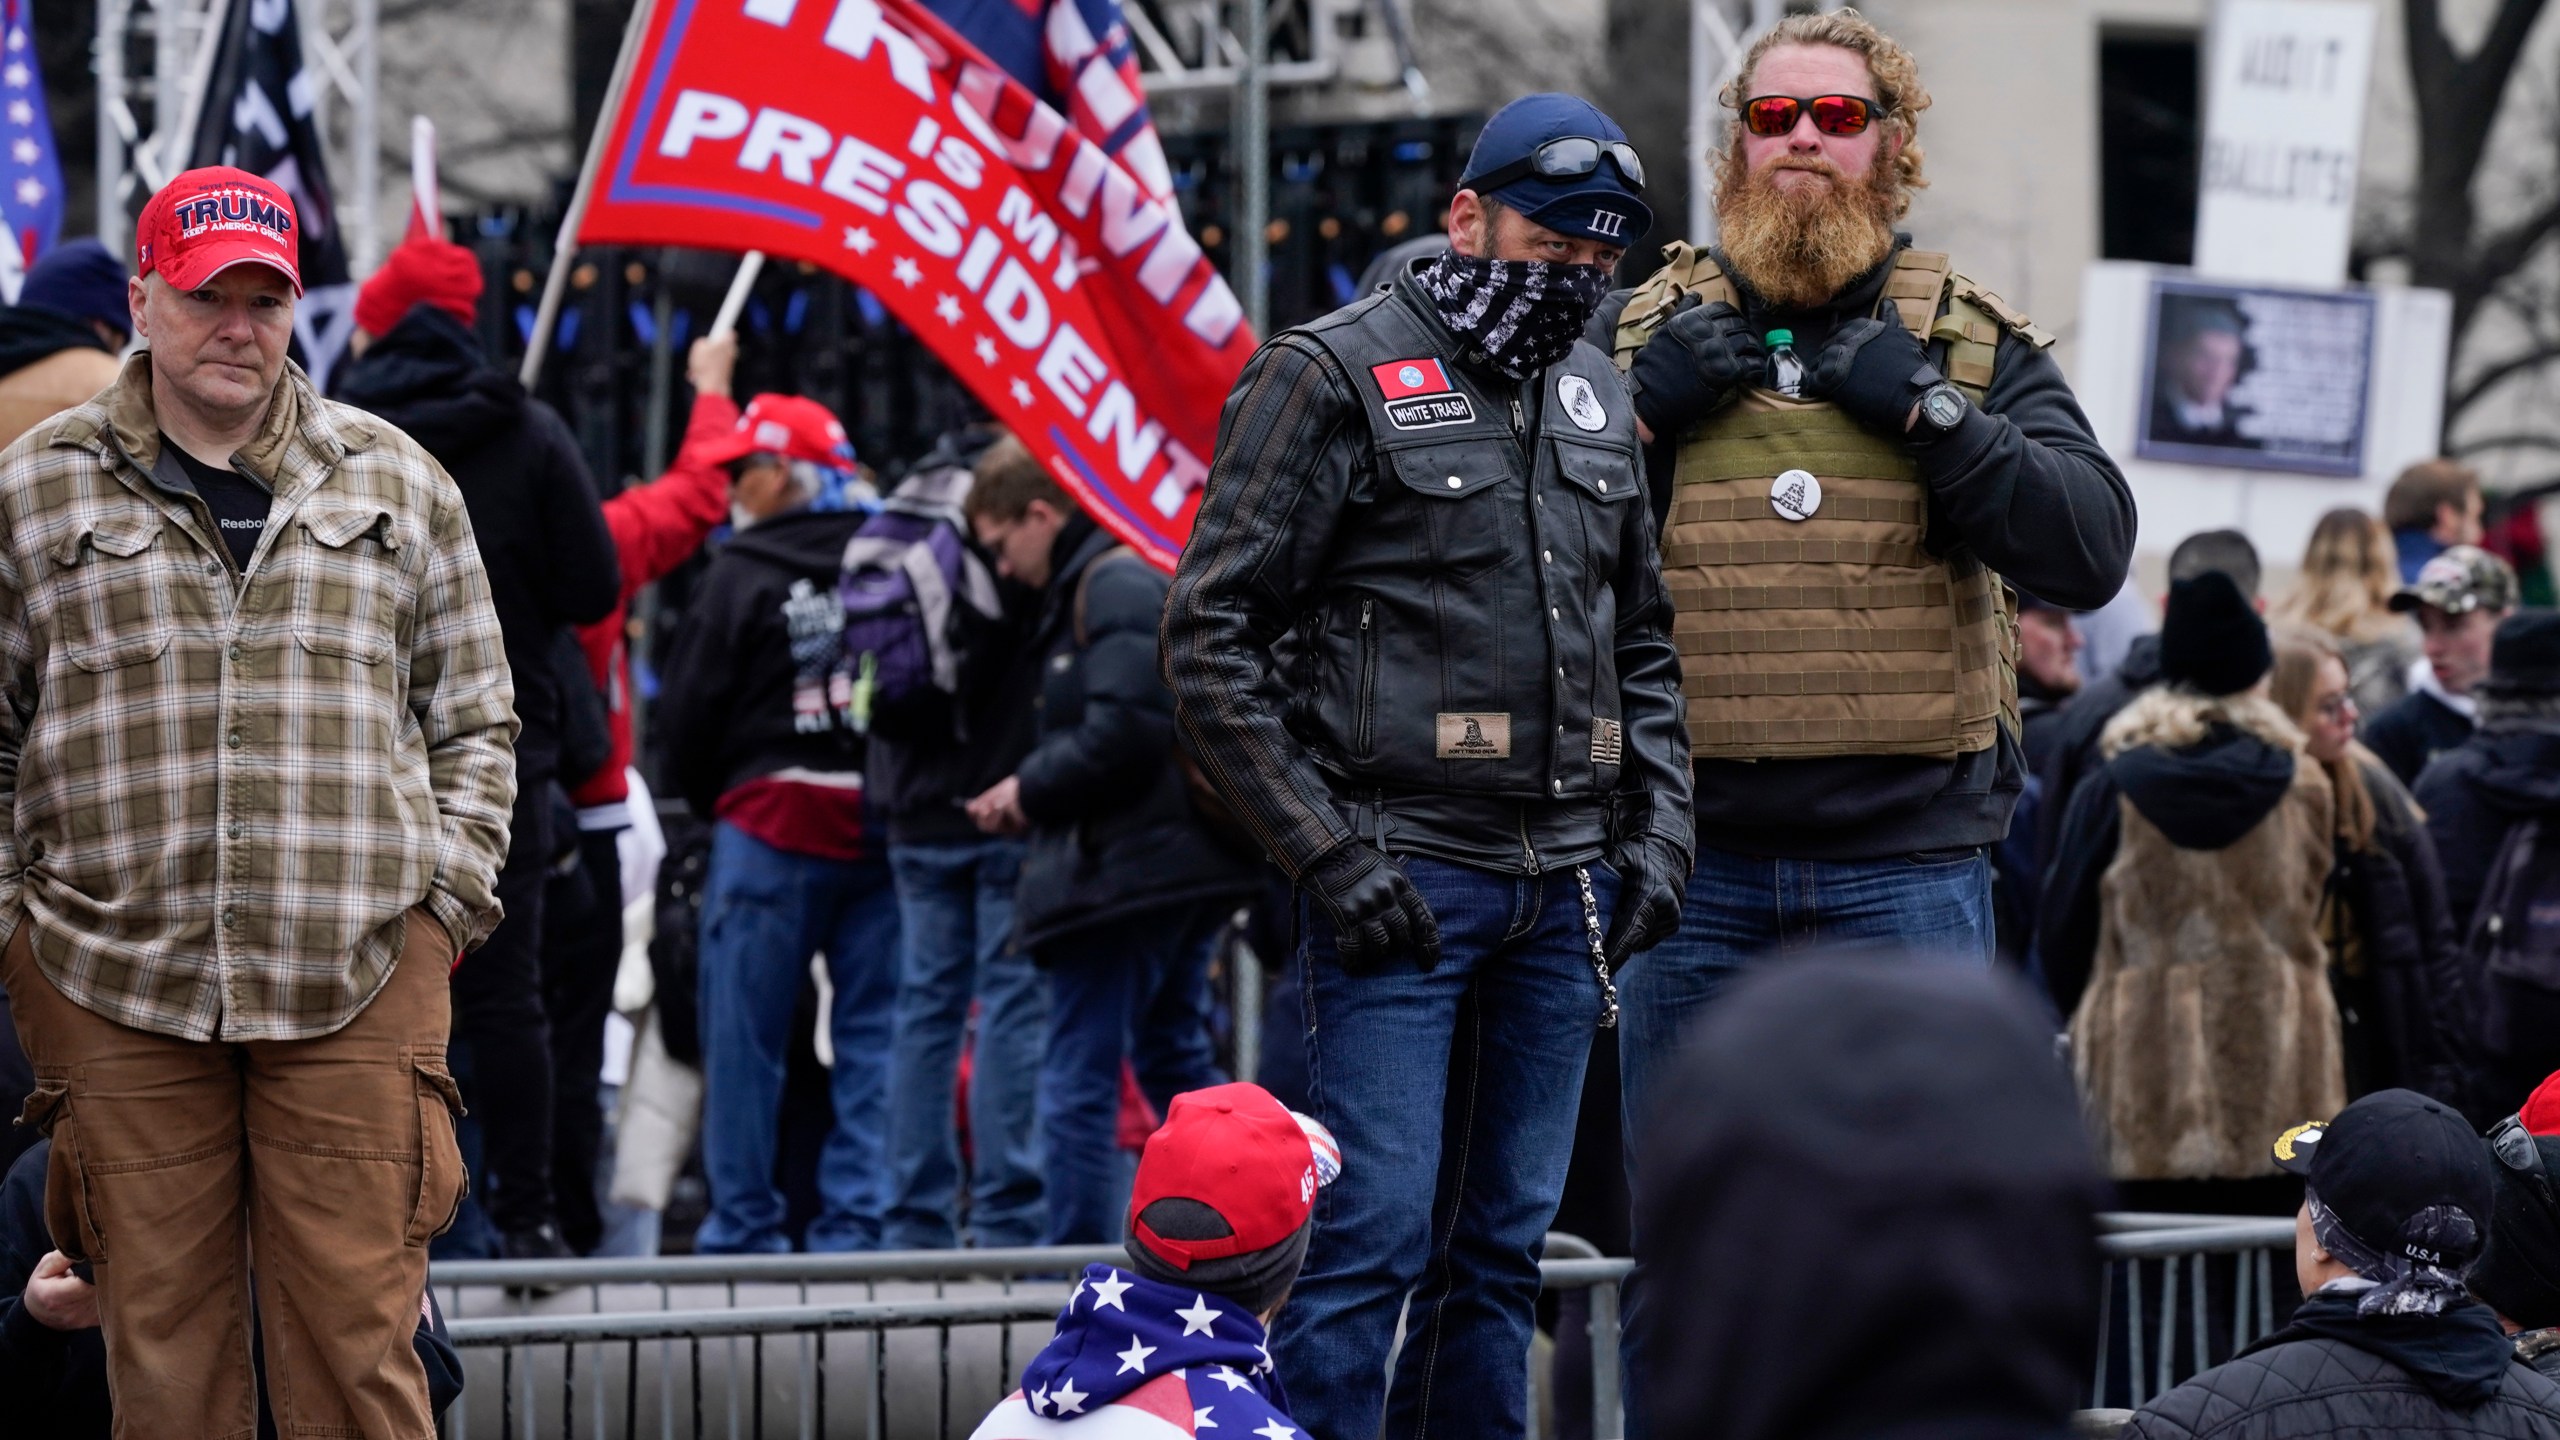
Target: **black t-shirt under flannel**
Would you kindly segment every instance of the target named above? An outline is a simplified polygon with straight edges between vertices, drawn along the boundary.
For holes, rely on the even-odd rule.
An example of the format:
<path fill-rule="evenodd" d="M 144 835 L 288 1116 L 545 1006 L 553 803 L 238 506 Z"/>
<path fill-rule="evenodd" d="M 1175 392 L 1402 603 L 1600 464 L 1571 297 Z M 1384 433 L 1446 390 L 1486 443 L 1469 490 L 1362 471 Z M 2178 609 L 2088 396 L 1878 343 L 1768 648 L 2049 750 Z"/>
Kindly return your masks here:
<path fill-rule="evenodd" d="M 265 486 L 249 474 L 211 467 L 172 443 L 170 449 L 211 512 L 221 538 L 231 552 L 238 570 L 245 572 L 264 532 L 273 499 Z"/>

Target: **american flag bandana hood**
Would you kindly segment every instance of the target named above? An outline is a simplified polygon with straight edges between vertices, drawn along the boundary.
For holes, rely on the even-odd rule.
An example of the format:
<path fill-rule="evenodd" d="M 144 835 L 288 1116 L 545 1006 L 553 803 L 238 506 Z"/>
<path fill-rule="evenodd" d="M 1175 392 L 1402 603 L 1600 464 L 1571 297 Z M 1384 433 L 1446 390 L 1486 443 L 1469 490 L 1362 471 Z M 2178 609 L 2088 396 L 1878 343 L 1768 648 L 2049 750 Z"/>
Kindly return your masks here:
<path fill-rule="evenodd" d="M 1099 1264 L 1088 1267 L 1057 1321 L 1056 1335 L 1024 1371 L 1021 1390 L 997 1409 L 977 1431 L 977 1440 L 1021 1440 L 1060 1435 L 1096 1440 L 1217 1432 L 1218 1440 L 1309 1440 L 1286 1416 L 1286 1400 L 1265 1348 L 1266 1335 L 1257 1318 L 1232 1301 L 1151 1281 L 1133 1272 Z"/>

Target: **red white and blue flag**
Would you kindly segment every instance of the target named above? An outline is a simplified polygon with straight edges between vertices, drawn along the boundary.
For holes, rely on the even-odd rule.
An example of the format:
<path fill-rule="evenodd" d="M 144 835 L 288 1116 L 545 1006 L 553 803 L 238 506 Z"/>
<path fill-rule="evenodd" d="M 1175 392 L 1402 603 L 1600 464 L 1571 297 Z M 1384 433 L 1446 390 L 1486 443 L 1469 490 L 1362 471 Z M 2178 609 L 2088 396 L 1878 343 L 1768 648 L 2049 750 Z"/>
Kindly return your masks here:
<path fill-rule="evenodd" d="M 0 0 L 0 299 L 13 304 L 25 269 L 58 240 L 63 212 L 63 184 L 49 118 L 32 29 L 31 0 Z"/>
<path fill-rule="evenodd" d="M 604 149 L 579 242 L 756 250 L 825 267 L 864 286 L 915 332 L 1103 525 L 1162 568 L 1171 569 L 1196 512 L 1222 402 L 1254 345 L 1239 303 L 1174 209 L 1162 151 L 1146 116 L 1126 27 L 1114 0 L 935 0 L 968 27 L 965 33 L 919 0 L 656 0 Z"/>

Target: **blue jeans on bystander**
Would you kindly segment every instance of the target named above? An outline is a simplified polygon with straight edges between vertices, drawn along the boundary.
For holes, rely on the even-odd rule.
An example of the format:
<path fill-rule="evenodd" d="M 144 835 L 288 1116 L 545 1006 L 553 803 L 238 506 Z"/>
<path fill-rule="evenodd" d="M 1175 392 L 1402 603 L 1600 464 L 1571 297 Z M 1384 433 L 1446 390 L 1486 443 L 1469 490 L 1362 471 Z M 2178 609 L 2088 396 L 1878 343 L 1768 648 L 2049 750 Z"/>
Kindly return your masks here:
<path fill-rule="evenodd" d="M 779 1109 L 792 1016 L 814 955 L 823 953 L 833 989 L 831 1016 L 833 1124 L 817 1172 L 823 1207 L 804 1238 L 808 1251 L 874 1250 L 881 1244 L 886 1097 L 900 921 L 887 861 L 876 858 L 848 861 L 797 854 L 772 847 L 724 821 L 715 827 L 701 920 L 699 995 L 705 1089 L 702 1145 L 712 1207 L 693 1240 L 701 1253 L 781 1253 L 795 1248 L 784 1228 L 785 1200 L 774 1181 Z"/>
<path fill-rule="evenodd" d="M 1527 1357 L 1534 1328 L 1542 1237 L 1557 1211 L 1573 1146 L 1581 1084 L 1603 1001 L 1586 934 L 1583 891 L 1572 870 L 1520 876 L 1408 856 L 1399 862 L 1439 921 L 1443 960 L 1428 974 L 1406 959 L 1362 976 L 1341 969 L 1329 923 L 1301 897 L 1299 946 L 1310 1103 L 1342 1147 L 1342 1177 L 1319 1193 L 1311 1250 L 1293 1296 L 1276 1321 L 1270 1348 L 1297 1401 L 1294 1417 L 1315 1440 L 1367 1440 L 1385 1434 L 1498 1440 L 1526 1433 Z M 1618 878 L 1597 862 L 1588 868 L 1599 919 L 1606 926 Z M 1391 1385 L 1384 1370 L 1401 1314 L 1406 1337 Z"/>
<path fill-rule="evenodd" d="M 1047 1006 L 1046 984 L 1027 956 L 1008 951 L 1014 892 L 1024 848 L 1019 840 L 992 837 L 974 842 L 895 844 L 890 849 L 903 935 L 889 1106 L 889 1188 L 884 1244 L 890 1249 L 950 1249 L 961 1241 L 954 1208 L 961 1175 L 954 1116 L 955 1077 L 972 999 L 979 1005 L 968 1096 L 970 1237 L 981 1248 L 1037 1245 L 1046 1229 L 1034 1112 Z"/>
<path fill-rule="evenodd" d="M 1622 1107 L 1630 1187 L 1633 1191 L 1657 1083 L 1677 1060 L 1683 1040 L 1722 990 L 1752 967 L 1797 956 L 1874 950 L 1914 959 L 1989 966 L 1996 942 L 1988 852 L 1974 849 L 1856 861 L 1803 861 L 1751 856 L 1702 847 L 1696 856 L 1678 932 L 1628 964 L 1620 981 L 1623 1016 L 1620 1040 Z M 1627 1289 L 1623 1352 L 1629 1440 L 1647 1434 L 1642 1410 L 1643 1330 L 1648 1318 L 1643 1283 L 1644 1241 L 1636 1236 L 1638 1270 Z"/>
<path fill-rule="evenodd" d="M 1133 1065 L 1141 1089 L 1161 1112 L 1178 1093 L 1226 1082 L 1214 1059 L 1207 981 L 1210 946 L 1229 912 L 1221 905 L 1209 904 L 1142 913 L 1043 943 L 1035 957 L 1048 976 L 1050 1000 L 1047 1049 L 1038 1087 L 1050 1244 L 1110 1244 L 1122 1238 L 1133 1169 L 1117 1145 L 1123 1061 Z"/>

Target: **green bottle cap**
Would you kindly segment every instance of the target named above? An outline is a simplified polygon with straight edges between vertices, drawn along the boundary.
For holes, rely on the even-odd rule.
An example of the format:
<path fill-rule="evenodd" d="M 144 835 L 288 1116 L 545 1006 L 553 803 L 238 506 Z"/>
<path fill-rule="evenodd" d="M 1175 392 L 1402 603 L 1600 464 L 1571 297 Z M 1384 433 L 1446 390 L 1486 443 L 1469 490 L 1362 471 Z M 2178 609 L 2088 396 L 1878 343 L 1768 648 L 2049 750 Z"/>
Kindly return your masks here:
<path fill-rule="evenodd" d="M 1768 330 L 1766 334 L 1766 343 L 1771 346 L 1786 345 L 1791 345 L 1793 337 L 1791 330 L 1782 328 Z"/>

